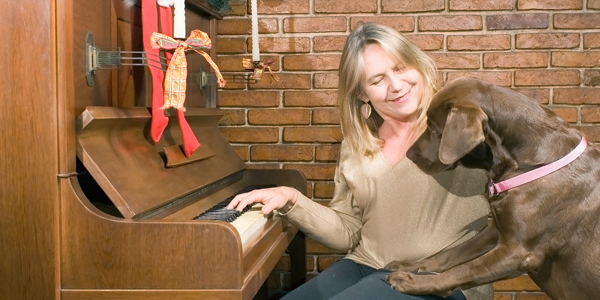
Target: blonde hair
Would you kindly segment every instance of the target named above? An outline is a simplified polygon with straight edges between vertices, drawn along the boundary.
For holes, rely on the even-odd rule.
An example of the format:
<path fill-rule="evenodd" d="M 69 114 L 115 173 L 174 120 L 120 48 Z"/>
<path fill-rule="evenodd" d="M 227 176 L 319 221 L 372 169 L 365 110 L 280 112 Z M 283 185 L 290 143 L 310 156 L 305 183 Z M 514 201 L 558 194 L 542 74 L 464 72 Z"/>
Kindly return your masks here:
<path fill-rule="evenodd" d="M 417 109 L 418 118 L 415 124 L 416 133 L 420 134 L 426 128 L 426 112 L 432 97 L 437 89 L 435 82 L 437 70 L 432 59 L 400 33 L 393 29 L 383 25 L 369 23 L 363 25 L 349 35 L 344 46 L 339 68 L 338 103 L 341 114 L 341 125 L 344 138 L 349 144 L 354 153 L 371 157 L 380 150 L 384 143 L 378 136 L 379 129 L 383 123 L 383 118 L 373 109 L 370 118 L 366 119 L 360 114 L 361 106 L 365 103 L 358 97 L 363 93 L 362 86 L 366 82 L 363 52 L 368 45 L 379 44 L 389 56 L 400 64 L 416 69 L 423 77 L 423 94 Z"/>

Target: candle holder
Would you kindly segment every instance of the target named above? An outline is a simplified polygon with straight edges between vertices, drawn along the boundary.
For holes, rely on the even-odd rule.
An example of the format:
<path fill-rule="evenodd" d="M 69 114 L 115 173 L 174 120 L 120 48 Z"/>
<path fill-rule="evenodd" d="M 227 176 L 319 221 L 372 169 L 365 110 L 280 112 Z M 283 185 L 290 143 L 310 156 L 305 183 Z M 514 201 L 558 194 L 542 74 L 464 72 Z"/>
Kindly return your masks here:
<path fill-rule="evenodd" d="M 271 67 L 275 61 L 270 57 L 260 61 L 253 61 L 249 59 L 243 59 L 242 63 L 245 69 L 253 72 L 249 77 L 249 78 L 257 81 L 261 79 L 264 71 L 268 71 L 271 76 L 272 83 L 278 81 L 278 79 L 273 73 Z"/>
<path fill-rule="evenodd" d="M 271 82 L 275 82 L 279 80 L 272 71 L 271 67 L 274 63 L 274 59 L 269 57 L 261 61 L 254 61 L 248 58 L 244 58 L 242 61 L 243 68 L 249 72 L 245 73 L 229 73 L 223 74 L 223 78 L 229 83 L 257 83 L 261 80 L 265 70 L 269 72 L 271 80 Z M 214 85 L 215 81 L 212 74 L 203 74 L 204 78 L 200 77 L 198 78 L 199 82 L 204 82 L 208 85 Z"/>

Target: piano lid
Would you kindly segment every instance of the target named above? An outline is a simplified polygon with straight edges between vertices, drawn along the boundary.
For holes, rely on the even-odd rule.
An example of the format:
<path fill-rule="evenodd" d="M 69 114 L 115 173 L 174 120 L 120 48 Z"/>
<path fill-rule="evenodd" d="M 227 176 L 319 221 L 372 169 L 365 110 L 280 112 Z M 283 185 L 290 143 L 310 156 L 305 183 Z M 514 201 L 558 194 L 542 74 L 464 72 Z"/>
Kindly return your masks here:
<path fill-rule="evenodd" d="M 140 218 L 183 197 L 199 190 L 228 184 L 227 180 L 235 180 L 237 174 L 246 168 L 244 162 L 230 145 L 217 126 L 222 114 L 221 110 L 208 108 L 187 108 L 186 118 L 201 145 L 189 159 L 184 156 L 180 148 L 183 142 L 175 113 L 169 115 L 169 123 L 160 141 L 154 144 L 149 134 L 151 115 L 147 108 L 88 107 L 77 119 L 78 134 L 77 143 L 77 155 L 83 164 L 125 218 Z"/>

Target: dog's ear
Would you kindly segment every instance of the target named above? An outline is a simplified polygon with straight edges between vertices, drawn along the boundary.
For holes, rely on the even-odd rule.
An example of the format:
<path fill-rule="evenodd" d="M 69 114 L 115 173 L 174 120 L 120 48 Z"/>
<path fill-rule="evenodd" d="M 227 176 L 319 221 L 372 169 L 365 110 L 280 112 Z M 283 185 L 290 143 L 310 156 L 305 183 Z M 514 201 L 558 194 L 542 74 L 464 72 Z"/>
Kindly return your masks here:
<path fill-rule="evenodd" d="M 478 107 L 452 107 L 449 111 L 441 138 L 439 150 L 439 158 L 441 162 L 447 165 L 451 164 L 457 161 L 474 149 L 477 145 L 485 140 L 483 129 L 483 122 L 487 119 L 487 115 Z"/>

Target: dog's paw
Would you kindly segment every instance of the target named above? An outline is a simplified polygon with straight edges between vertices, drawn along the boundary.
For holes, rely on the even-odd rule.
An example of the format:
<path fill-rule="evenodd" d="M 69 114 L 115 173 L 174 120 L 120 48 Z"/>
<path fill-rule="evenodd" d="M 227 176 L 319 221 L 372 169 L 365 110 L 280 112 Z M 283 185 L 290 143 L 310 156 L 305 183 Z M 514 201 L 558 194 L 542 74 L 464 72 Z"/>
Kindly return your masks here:
<path fill-rule="evenodd" d="M 386 279 L 394 289 L 402 293 L 416 295 L 437 295 L 443 297 L 449 296 L 452 292 L 452 290 L 444 289 L 434 277 L 435 275 L 413 274 L 415 273 L 400 271 L 396 271 L 387 275 Z"/>
<path fill-rule="evenodd" d="M 400 292 L 410 294 L 420 294 L 415 292 L 414 281 L 416 275 L 412 273 L 400 271 L 396 271 L 386 275 L 386 279 L 394 289 Z"/>
<path fill-rule="evenodd" d="M 399 261 L 392 261 L 385 266 L 385 270 L 386 269 L 393 271 L 416 272 L 419 271 L 419 267 L 414 264 L 414 263 Z"/>

